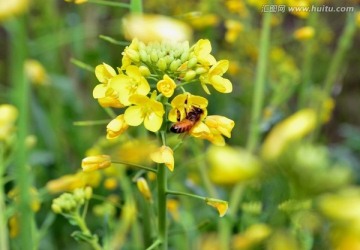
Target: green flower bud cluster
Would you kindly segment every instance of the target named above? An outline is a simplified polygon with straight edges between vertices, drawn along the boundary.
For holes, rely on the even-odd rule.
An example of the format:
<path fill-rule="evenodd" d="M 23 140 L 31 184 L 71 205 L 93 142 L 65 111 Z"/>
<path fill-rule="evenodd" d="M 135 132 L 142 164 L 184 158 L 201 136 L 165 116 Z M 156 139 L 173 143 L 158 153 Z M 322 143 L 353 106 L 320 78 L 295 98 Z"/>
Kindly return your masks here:
<path fill-rule="evenodd" d="M 65 193 L 63 194 L 59 197 L 53 200 L 52 206 L 51 207 L 54 213 L 68 213 L 70 214 L 77 211 L 80 206 L 84 205 L 85 201 L 90 199 L 92 195 L 92 188 L 90 187 L 85 187 L 87 188 L 83 188 L 75 189 L 73 193 Z"/>

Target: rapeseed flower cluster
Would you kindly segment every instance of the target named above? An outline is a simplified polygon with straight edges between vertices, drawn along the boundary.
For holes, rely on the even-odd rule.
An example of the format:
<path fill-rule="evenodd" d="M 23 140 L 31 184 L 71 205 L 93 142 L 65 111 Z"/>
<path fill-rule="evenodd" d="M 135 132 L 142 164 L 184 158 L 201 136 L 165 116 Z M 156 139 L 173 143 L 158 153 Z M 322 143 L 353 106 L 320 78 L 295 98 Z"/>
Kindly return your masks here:
<path fill-rule="evenodd" d="M 225 145 L 224 136 L 230 138 L 234 125 L 234 121 L 220 115 L 207 116 L 208 100 L 204 97 L 191 94 L 184 89 L 187 84 L 200 84 L 206 93 L 210 94 L 209 86 L 221 93 L 232 93 L 232 83 L 223 76 L 229 68 L 229 61 L 225 60 L 217 61 L 211 53 L 212 48 L 209 40 L 201 39 L 191 47 L 188 42 L 151 42 L 146 44 L 135 38 L 123 52 L 122 65 L 116 69 L 105 63 L 98 65 L 94 71 L 99 83 L 93 90 L 93 96 L 102 107 L 122 108 L 126 109 L 107 125 L 107 138 L 112 139 L 116 138 L 126 131 L 129 127 L 142 125 L 151 132 L 158 132 L 164 125 L 165 121 L 180 122 L 185 120 L 194 107 L 201 109 L 202 113 L 187 132 L 194 137 L 208 140 L 214 144 L 219 145 Z"/>

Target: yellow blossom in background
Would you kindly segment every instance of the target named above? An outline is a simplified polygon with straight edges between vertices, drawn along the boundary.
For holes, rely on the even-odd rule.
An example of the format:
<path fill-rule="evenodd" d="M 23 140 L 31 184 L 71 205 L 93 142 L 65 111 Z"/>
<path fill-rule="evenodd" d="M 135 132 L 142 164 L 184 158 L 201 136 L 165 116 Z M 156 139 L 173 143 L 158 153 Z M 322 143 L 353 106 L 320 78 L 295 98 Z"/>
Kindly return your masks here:
<path fill-rule="evenodd" d="M 127 123 L 125 121 L 124 116 L 123 114 L 118 116 L 110 122 L 107 126 L 107 133 L 106 138 L 108 139 L 112 139 L 116 138 L 127 130 L 128 126 L 129 127 Z"/>
<path fill-rule="evenodd" d="M 153 152 L 157 150 L 158 146 L 156 142 L 148 140 L 142 139 L 140 140 L 136 139 L 132 139 L 130 140 L 126 140 L 113 150 L 112 154 L 112 158 L 113 157 L 122 161 L 137 164 L 143 164 L 147 165 L 151 162 L 150 155 Z"/>
<path fill-rule="evenodd" d="M 9 234 L 10 238 L 15 238 L 19 235 L 20 229 L 20 225 L 19 216 L 17 213 L 9 218 Z"/>
<path fill-rule="evenodd" d="M 82 4 L 88 1 L 89 0 L 65 0 L 65 2 L 74 2 L 76 4 Z"/>
<path fill-rule="evenodd" d="M 302 41 L 312 39 L 315 33 L 315 29 L 313 27 L 309 26 L 305 26 L 305 27 L 300 28 L 295 31 L 294 34 L 295 39 Z"/>
<path fill-rule="evenodd" d="M 192 36 L 192 29 L 185 23 L 179 20 L 165 16 L 159 15 L 145 14 L 141 15 L 137 14 L 132 14 L 123 18 L 123 28 L 125 35 L 126 39 L 131 40 L 135 38 L 146 43 L 154 41 L 161 41 L 165 40 L 176 41 L 184 41 L 191 40 Z"/>
<path fill-rule="evenodd" d="M 357 11 L 356 14 L 356 21 L 357 27 L 360 27 L 360 11 Z"/>
<path fill-rule="evenodd" d="M 136 182 L 137 186 L 138 189 L 144 198 L 148 201 L 152 201 L 152 195 L 149 187 L 147 182 L 144 178 L 140 177 L 141 178 L 138 178 Z"/>
<path fill-rule="evenodd" d="M 161 80 L 157 83 L 157 87 L 158 91 L 164 95 L 166 97 L 171 97 L 173 94 L 176 87 L 176 85 L 173 79 L 171 79 L 166 73 L 163 77 L 163 80 Z"/>
<path fill-rule="evenodd" d="M 118 184 L 117 178 L 113 177 L 108 177 L 110 178 L 106 178 L 104 181 L 104 185 L 103 183 L 105 189 L 109 190 L 113 190 L 117 188 Z"/>
<path fill-rule="evenodd" d="M 206 198 L 205 203 L 206 201 L 206 204 L 213 207 L 217 209 L 218 212 L 220 217 L 223 217 L 226 213 L 228 209 L 228 202 L 221 200 L 210 198 Z"/>
<path fill-rule="evenodd" d="M 215 27 L 219 22 L 220 21 L 218 16 L 219 15 L 207 13 L 209 14 L 204 14 L 197 12 L 193 12 L 185 15 L 186 20 L 188 21 L 193 28 L 198 29 L 202 29 L 208 27 Z"/>
<path fill-rule="evenodd" d="M 171 148 L 167 146 L 162 146 L 156 151 L 151 154 L 151 156 L 150 156 L 153 161 L 157 163 L 164 163 L 170 171 L 173 171 L 174 169 L 174 159 L 173 152 Z"/>
<path fill-rule="evenodd" d="M 132 103 L 128 99 L 133 95 L 147 95 L 150 91 L 150 87 L 146 79 L 142 76 L 141 72 L 138 67 L 131 65 L 126 68 L 126 74 L 121 74 L 114 77 L 110 80 L 109 85 L 114 90 L 118 93 L 120 102 L 126 106 L 128 106 Z"/>
<path fill-rule="evenodd" d="M 239 36 L 239 34 L 243 31 L 243 27 L 242 23 L 236 20 L 235 20 L 230 19 L 225 21 L 225 26 L 227 30 L 225 36 L 225 40 L 229 43 L 234 43 Z"/>
<path fill-rule="evenodd" d="M 31 205 L 31 209 L 35 212 L 39 211 L 41 204 L 38 192 L 36 188 L 32 187 L 31 187 L 30 191 L 30 195 L 31 201 L 30 199 Z M 8 197 L 16 202 L 18 202 L 19 198 L 19 190 L 17 187 L 13 189 L 8 193 Z"/>
<path fill-rule="evenodd" d="M 39 61 L 31 59 L 29 59 L 25 61 L 25 71 L 27 76 L 32 83 L 39 85 L 45 85 L 49 84 L 49 80 L 48 76 L 44 67 Z"/>
<path fill-rule="evenodd" d="M 225 4 L 227 8 L 230 12 L 239 14 L 242 17 L 246 17 L 248 15 L 248 11 L 245 5 L 245 3 L 244 1 L 234 0 L 226 0 L 225 3 Z"/>
<path fill-rule="evenodd" d="M 4 21 L 5 20 L 14 16 L 19 15 L 25 12 L 28 8 L 29 4 L 29 0 L 12 0 L 6 1 L 8 0 L 4 0 L 0 1 L 0 22 Z"/>
<path fill-rule="evenodd" d="M 208 73 L 201 75 L 200 78 L 201 84 L 204 90 L 207 94 L 210 94 L 210 92 L 206 85 L 206 84 L 210 84 L 211 85 L 218 91 L 222 93 L 228 93 L 232 92 L 232 83 L 227 79 L 222 77 L 222 76 L 228 69 L 229 65 L 229 61 L 227 60 L 221 60 L 211 67 Z"/>
<path fill-rule="evenodd" d="M 137 126 L 144 122 L 144 127 L 150 131 L 155 132 L 159 130 L 162 124 L 163 120 L 163 114 L 165 113 L 163 105 L 159 102 L 155 100 L 148 98 L 150 97 L 135 94 L 131 96 L 129 100 L 135 106 L 131 106 L 126 109 L 124 116 L 126 123 L 132 126 Z"/>
<path fill-rule="evenodd" d="M 171 106 L 173 107 L 169 112 L 169 114 L 168 119 L 173 122 L 178 122 L 178 117 L 181 121 L 182 120 L 186 117 L 186 113 L 190 111 L 191 110 L 193 106 L 200 108 L 204 110 L 202 117 L 206 117 L 207 113 L 207 112 L 206 108 L 208 104 L 208 100 L 205 98 L 201 96 L 193 95 L 189 93 L 184 93 L 176 96 L 171 102 Z M 178 116 L 178 112 L 180 113 L 180 117 L 179 117 Z"/>
<path fill-rule="evenodd" d="M 84 172 L 91 172 L 97 170 L 106 168 L 110 166 L 111 164 L 111 159 L 109 155 L 97 155 L 95 156 L 91 156 L 87 157 L 82 160 L 82 168 Z"/>
<path fill-rule="evenodd" d="M 47 191 L 52 194 L 67 191 L 71 191 L 76 189 L 77 188 L 85 187 L 86 186 L 97 187 L 100 183 L 101 175 L 99 172 L 95 171 L 96 172 L 87 172 L 89 173 L 79 172 L 78 173 L 71 175 L 64 175 L 57 179 L 51 180 L 47 182 L 46 187 Z"/>
<path fill-rule="evenodd" d="M 12 132 L 15 131 L 15 123 L 18 116 L 18 111 L 16 107 L 12 105 L 8 104 L 1 104 L 0 107 L 0 141 L 9 138 L 10 135 L 11 137 Z"/>
<path fill-rule="evenodd" d="M 287 0 L 287 4 L 289 7 L 297 7 L 298 9 L 298 10 L 295 8 L 295 11 L 290 12 L 290 14 L 294 15 L 300 18 L 302 18 L 304 19 L 308 17 L 309 13 L 310 12 L 305 11 L 301 11 L 302 8 L 306 8 L 307 7 L 311 8 L 309 0 Z"/>
<path fill-rule="evenodd" d="M 258 244 L 266 239 L 271 233 L 271 229 L 268 225 L 264 224 L 254 224 L 247 228 L 243 233 L 235 235 L 234 236 L 232 240 L 232 249 L 240 250 L 251 249 L 257 244 Z"/>
<path fill-rule="evenodd" d="M 227 146 L 222 147 L 214 146 L 210 146 L 206 154 L 207 161 L 209 164 L 210 168 L 208 173 L 211 181 L 216 184 L 223 185 L 234 185 L 240 182 L 249 180 L 254 178 L 259 175 L 261 168 L 260 161 L 252 154 L 244 149 L 240 148 L 235 148 Z"/>
<path fill-rule="evenodd" d="M 179 221 L 180 220 L 179 205 L 180 205 L 178 200 L 174 199 L 167 199 L 166 205 L 167 207 L 167 209 L 171 216 L 175 221 Z"/>
<path fill-rule="evenodd" d="M 312 109 L 302 109 L 284 120 L 275 126 L 270 132 L 266 138 L 262 146 L 261 153 L 262 157 L 267 160 L 273 160 L 280 156 L 283 151 L 290 142 L 298 140 L 302 138 L 312 131 L 316 126 L 316 122 L 317 120 L 315 111 Z"/>

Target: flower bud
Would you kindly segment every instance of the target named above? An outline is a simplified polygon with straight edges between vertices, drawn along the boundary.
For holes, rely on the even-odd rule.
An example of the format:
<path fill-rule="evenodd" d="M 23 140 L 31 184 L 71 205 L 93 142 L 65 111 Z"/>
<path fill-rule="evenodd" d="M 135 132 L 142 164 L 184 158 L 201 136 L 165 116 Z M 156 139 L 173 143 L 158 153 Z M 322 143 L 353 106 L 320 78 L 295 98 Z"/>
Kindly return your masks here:
<path fill-rule="evenodd" d="M 133 61 L 137 63 L 140 62 L 140 57 L 139 53 L 136 50 L 128 48 L 125 51 L 126 55 Z"/>
<path fill-rule="evenodd" d="M 197 73 L 193 70 L 190 70 L 186 72 L 184 78 L 185 81 L 190 81 L 195 78 L 196 74 Z"/>
<path fill-rule="evenodd" d="M 86 200 L 90 200 L 92 196 L 93 193 L 93 189 L 91 187 L 87 186 L 84 191 L 84 196 Z"/>
<path fill-rule="evenodd" d="M 228 202 L 221 200 L 210 198 L 206 198 L 205 203 L 206 201 L 206 204 L 213 207 L 217 209 L 220 217 L 223 217 L 226 213 L 228 209 Z"/>
<path fill-rule="evenodd" d="M 165 71 L 167 67 L 167 63 L 165 59 L 164 58 L 160 58 L 157 63 L 156 65 L 161 71 Z"/>
<path fill-rule="evenodd" d="M 171 71 L 176 71 L 179 67 L 181 65 L 181 61 L 178 59 L 173 61 L 172 61 L 169 68 L 170 68 Z"/>
<path fill-rule="evenodd" d="M 196 57 L 192 57 L 188 62 L 187 67 L 190 68 L 194 67 L 197 63 L 197 58 Z"/>
<path fill-rule="evenodd" d="M 53 203 L 51 206 L 52 211 L 57 214 L 63 213 L 62 212 L 61 206 L 57 205 L 59 204 Z"/>
<path fill-rule="evenodd" d="M 150 57 L 146 51 L 144 50 L 140 50 L 139 52 L 140 58 L 142 62 L 148 62 L 150 61 Z"/>
<path fill-rule="evenodd" d="M 140 70 L 142 76 L 146 77 L 150 76 L 151 73 L 148 67 L 142 65 L 142 66 L 139 67 L 139 71 Z"/>
<path fill-rule="evenodd" d="M 144 198 L 149 201 L 152 201 L 152 195 L 147 182 L 143 177 L 137 179 L 137 185 L 138 189 Z"/>
<path fill-rule="evenodd" d="M 111 164 L 111 159 L 109 155 L 99 155 L 95 156 L 91 156 L 87 157 L 82 160 L 82 168 L 84 172 L 89 172 L 94 171 L 99 169 L 103 169 L 109 167 Z"/>
<path fill-rule="evenodd" d="M 156 51 L 153 50 L 150 55 L 150 58 L 152 62 L 156 63 L 158 60 L 159 59 Z"/>

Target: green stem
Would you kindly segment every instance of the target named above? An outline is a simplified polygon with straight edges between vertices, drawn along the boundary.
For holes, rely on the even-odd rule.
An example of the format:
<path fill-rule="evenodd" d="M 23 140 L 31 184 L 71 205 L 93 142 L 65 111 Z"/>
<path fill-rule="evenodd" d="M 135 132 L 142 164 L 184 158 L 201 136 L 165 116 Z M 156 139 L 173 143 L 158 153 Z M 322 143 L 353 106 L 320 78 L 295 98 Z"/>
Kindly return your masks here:
<path fill-rule="evenodd" d="M 159 239 L 158 239 L 154 242 L 152 242 L 154 243 L 147 248 L 145 249 L 148 250 L 156 249 L 154 248 L 161 244 L 161 240 Z"/>
<path fill-rule="evenodd" d="M 91 3 L 98 4 L 106 6 L 116 7 L 125 8 L 130 8 L 130 5 L 126 3 L 122 3 L 110 1 L 100 0 L 89 0 L 86 2 Z"/>
<path fill-rule="evenodd" d="M 347 20 L 345 28 L 340 37 L 339 42 L 334 55 L 332 59 L 325 79 L 324 86 L 324 90 L 327 96 L 330 96 L 333 87 L 339 74 L 339 70 L 342 69 L 344 56 L 350 48 L 352 44 L 352 42 L 356 29 L 355 12 L 349 12 L 347 16 Z"/>
<path fill-rule="evenodd" d="M 11 44 L 10 63 L 10 70 L 11 81 L 13 88 L 12 96 L 19 111 L 18 128 L 18 133 L 16 149 L 15 167 L 14 171 L 15 175 L 16 185 L 19 189 L 19 201 L 17 204 L 17 211 L 20 217 L 20 249 L 34 249 L 33 214 L 31 207 L 31 195 L 30 193 L 32 176 L 27 161 L 28 154 L 26 144 L 26 139 L 28 131 L 28 124 L 30 85 L 26 80 L 23 68 L 24 68 L 24 62 L 27 55 L 27 48 L 26 25 L 24 18 L 18 18 L 9 22 L 8 31 L 9 31 L 11 40 L 9 44 Z"/>
<path fill-rule="evenodd" d="M 130 3 L 130 12 L 133 14 L 141 14 L 143 12 L 142 1 L 143 0 L 131 0 Z"/>
<path fill-rule="evenodd" d="M 91 237 L 91 241 L 90 238 L 87 242 L 91 245 L 93 249 L 98 250 L 102 250 L 102 248 L 99 244 L 98 241 L 97 236 L 92 235 L 91 232 L 87 226 L 85 220 L 81 217 L 79 213 L 76 213 L 74 216 L 75 221 L 76 219 L 77 224 L 81 230 L 84 235 L 87 235 Z"/>
<path fill-rule="evenodd" d="M 0 141 L 0 249 L 9 250 L 8 239 L 7 221 L 6 210 L 5 197 L 4 182 L 5 180 L 4 175 L 6 168 L 4 158 L 4 154 L 3 145 Z"/>
<path fill-rule="evenodd" d="M 268 60 L 268 53 L 270 41 L 271 20 L 272 12 L 266 12 L 263 18 L 262 27 L 263 25 L 260 40 L 260 47 L 259 56 L 257 64 L 257 70 L 255 79 L 255 83 L 253 95 L 253 101 L 251 117 L 251 121 L 249 135 L 247 143 L 247 147 L 249 151 L 254 151 L 259 141 L 260 133 L 260 125 L 261 113 L 265 96 L 264 92 L 266 75 L 266 71 Z"/>
<path fill-rule="evenodd" d="M 300 86 L 299 97 L 299 107 L 303 108 L 305 105 L 307 100 L 306 99 L 308 95 L 309 87 L 312 81 L 313 55 L 315 42 L 314 38 L 312 38 L 304 44 L 304 59 L 302 67 L 303 71 L 302 77 L 302 81 Z M 313 29 L 315 25 L 317 20 L 317 16 L 318 16 L 317 12 L 312 12 L 309 17 L 307 23 L 308 21 L 308 26 L 313 27 Z"/>
<path fill-rule="evenodd" d="M 103 35 L 99 35 L 99 38 L 112 44 L 124 46 L 128 46 L 130 44 L 129 42 L 119 41 L 114 39 L 114 38 L 107 36 Z"/>
<path fill-rule="evenodd" d="M 209 198 L 201 196 L 193 194 L 183 192 L 179 191 L 177 191 L 167 190 L 166 193 L 172 195 L 178 195 L 190 197 L 206 201 Z"/>
<path fill-rule="evenodd" d="M 87 121 L 77 121 L 73 122 L 73 125 L 76 126 L 85 126 L 102 125 L 107 124 L 111 121 L 109 120 L 91 120 Z"/>
<path fill-rule="evenodd" d="M 155 173 L 159 172 L 155 169 L 151 168 L 136 164 L 126 162 L 122 161 L 112 161 L 113 164 L 121 164 L 134 167 L 146 170 L 147 171 L 153 172 Z"/>
<path fill-rule="evenodd" d="M 167 184 L 167 175 L 166 168 L 164 164 L 158 164 L 157 179 L 158 197 L 158 231 L 159 235 L 158 236 L 162 244 L 160 249 L 162 250 L 166 250 L 168 249 L 167 236 L 167 219 L 166 206 Z"/>
<path fill-rule="evenodd" d="M 90 65 L 83 62 L 74 58 L 72 58 L 71 57 L 70 62 L 73 64 L 77 66 L 82 69 L 86 70 L 92 73 L 94 73 L 95 69 Z"/>

